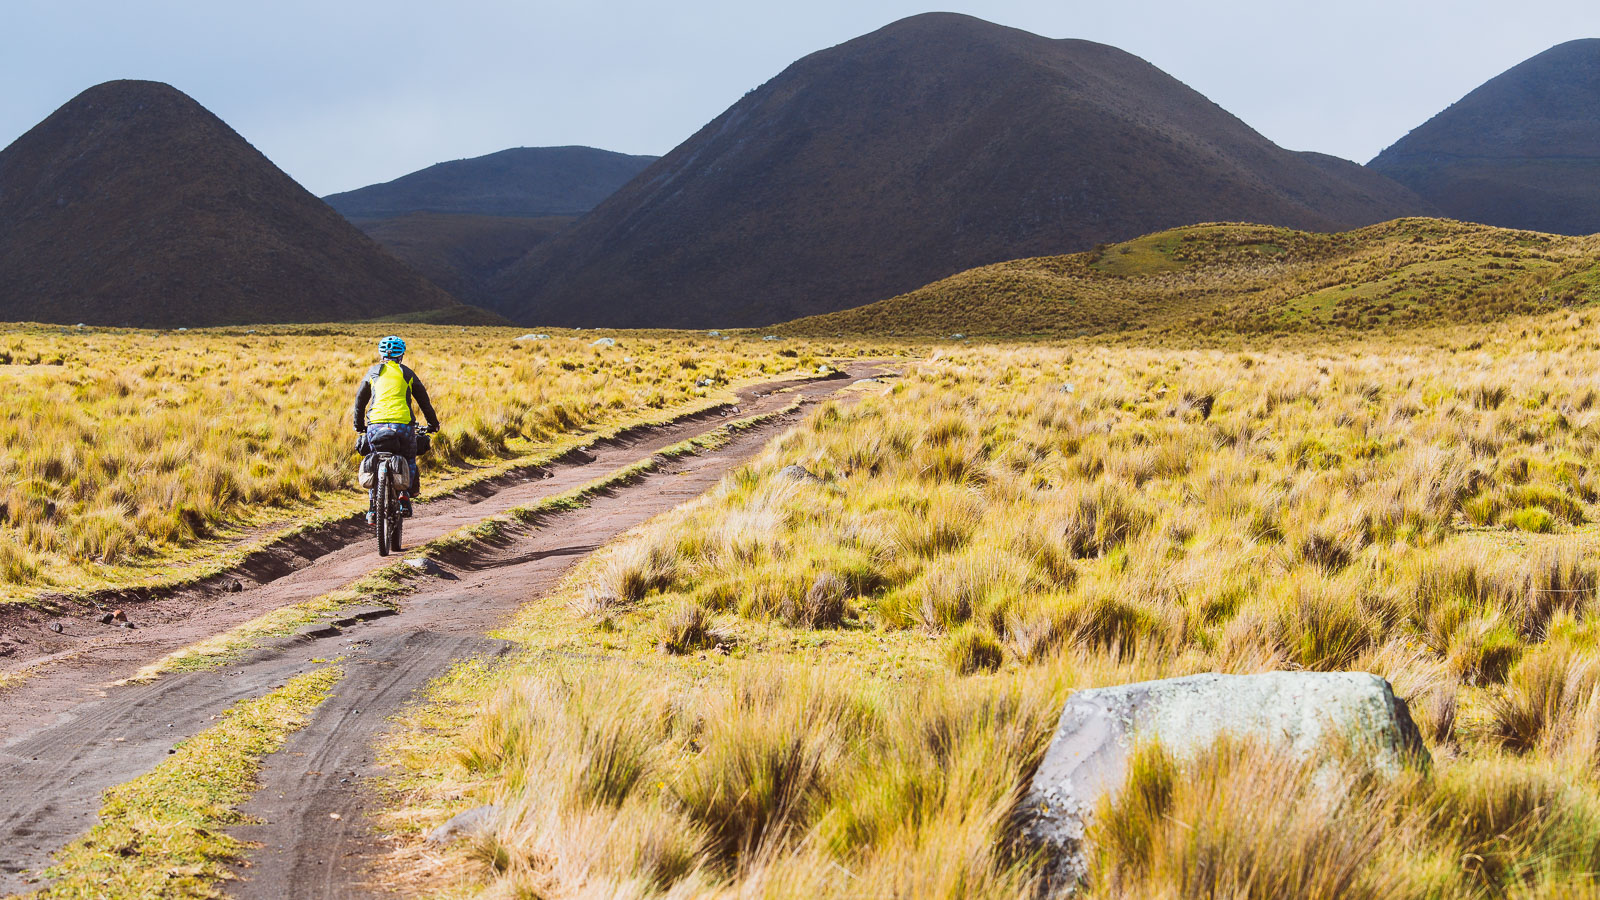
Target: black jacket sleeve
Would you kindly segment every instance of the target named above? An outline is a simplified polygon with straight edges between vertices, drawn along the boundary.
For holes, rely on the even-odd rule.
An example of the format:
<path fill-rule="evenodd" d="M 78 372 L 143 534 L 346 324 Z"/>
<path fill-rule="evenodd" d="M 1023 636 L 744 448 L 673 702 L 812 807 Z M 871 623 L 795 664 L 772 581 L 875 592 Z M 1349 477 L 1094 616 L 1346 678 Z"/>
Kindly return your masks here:
<path fill-rule="evenodd" d="M 354 426 L 357 431 L 364 431 L 366 426 L 365 420 L 367 408 L 371 400 L 372 391 L 370 382 L 371 370 L 369 370 L 361 379 L 354 405 L 353 416 Z"/>
<path fill-rule="evenodd" d="M 435 431 L 439 430 L 439 422 L 431 403 L 429 396 L 425 387 L 413 371 L 407 370 L 411 376 L 411 393 L 431 429 Z"/>

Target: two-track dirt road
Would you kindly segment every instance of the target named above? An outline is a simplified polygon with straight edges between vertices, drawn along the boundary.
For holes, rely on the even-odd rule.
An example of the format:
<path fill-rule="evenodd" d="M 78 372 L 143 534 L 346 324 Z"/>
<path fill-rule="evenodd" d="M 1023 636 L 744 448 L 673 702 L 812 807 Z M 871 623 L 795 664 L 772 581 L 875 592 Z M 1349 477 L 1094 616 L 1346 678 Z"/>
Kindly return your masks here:
<path fill-rule="evenodd" d="M 620 533 L 705 491 L 796 419 L 789 414 L 740 433 L 718 449 L 668 462 L 641 479 L 451 561 L 401 600 L 399 614 L 350 626 L 340 633 L 278 641 L 220 669 L 163 677 L 147 685 L 111 685 L 160 656 L 277 608 L 317 597 L 384 565 L 364 528 L 337 530 L 297 544 L 272 572 L 255 569 L 242 591 L 182 591 L 129 609 L 140 629 L 108 629 L 87 616 L 67 621 L 67 635 L 85 634 L 76 645 L 35 655 L 44 662 L 26 681 L 0 692 L 0 850 L 0 894 L 28 889 L 27 873 L 45 866 L 50 854 L 92 825 L 102 790 L 137 776 L 159 763 L 173 744 L 207 727 L 217 714 L 242 698 L 259 696 L 325 657 L 342 656 L 346 675 L 314 717 L 262 770 L 262 787 L 245 811 L 263 823 L 239 829 L 240 836 L 262 844 L 229 892 L 247 898 L 372 896 L 362 866 L 381 848 L 365 826 L 360 781 L 372 772 L 371 747 L 390 716 L 423 684 L 466 655 L 502 653 L 503 645 L 483 637 L 518 607 L 539 597 L 578 559 Z M 524 479 L 421 505 L 406 529 L 408 546 L 587 483 L 684 439 L 716 429 L 729 418 L 702 416 L 593 446 L 586 454 Z M 735 419 L 829 396 L 875 368 L 866 363 L 850 367 L 848 379 L 767 385 L 743 393 Z M 15 616 L 0 627 L 44 629 L 48 623 Z"/>

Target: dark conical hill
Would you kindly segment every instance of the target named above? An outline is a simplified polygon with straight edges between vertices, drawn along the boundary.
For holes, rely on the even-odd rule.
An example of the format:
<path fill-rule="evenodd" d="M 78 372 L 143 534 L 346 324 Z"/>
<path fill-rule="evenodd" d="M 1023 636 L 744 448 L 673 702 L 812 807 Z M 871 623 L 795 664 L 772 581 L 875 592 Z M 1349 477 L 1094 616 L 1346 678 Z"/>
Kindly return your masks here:
<path fill-rule="evenodd" d="M 1600 38 L 1563 43 L 1520 64 L 1483 84 L 1382 152 L 1368 166 L 1408 186 L 1454 218 L 1500 226 L 1574 235 L 1600 233 Z"/>
<path fill-rule="evenodd" d="M 0 320 L 152 326 L 351 320 L 401 314 L 429 314 L 456 321 L 484 318 L 405 266 L 286 175 L 222 121 L 181 92 L 163 83 L 113 80 L 86 90 L 0 152 Z"/>
<path fill-rule="evenodd" d="M 1028 255 L 1071 251 L 1195 221 L 1244 220 L 1322 230 L 1363 225 L 1427 208 L 1416 196 L 1374 173 L 1281 149 L 1211 102 L 1141 59 L 1111 47 L 1078 40 L 1052 40 L 958 14 L 920 15 L 802 59 L 731 107 L 564 233 L 538 247 L 500 281 L 496 309 L 519 321 L 574 325 L 659 326 L 754 325 L 866 304 L 973 266 Z"/>

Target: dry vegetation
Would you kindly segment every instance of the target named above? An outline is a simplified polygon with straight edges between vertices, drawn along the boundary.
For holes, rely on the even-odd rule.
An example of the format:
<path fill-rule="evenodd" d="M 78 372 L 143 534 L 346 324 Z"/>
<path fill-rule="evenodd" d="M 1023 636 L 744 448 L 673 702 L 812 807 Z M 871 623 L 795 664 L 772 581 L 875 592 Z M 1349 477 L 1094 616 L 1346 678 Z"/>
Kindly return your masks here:
<path fill-rule="evenodd" d="M 0 376 L 8 396 L 0 430 L 0 599 L 148 579 L 206 550 L 215 551 L 249 527 L 285 527 L 318 514 L 350 511 L 361 504 L 353 486 L 352 398 L 379 336 L 399 327 L 413 346 L 408 361 L 425 381 L 446 427 L 425 465 L 428 490 L 536 455 L 581 432 L 665 415 L 723 397 L 728 386 L 807 368 L 815 372 L 823 346 L 640 333 L 622 336 L 615 346 L 590 347 L 599 334 L 567 332 L 539 341 L 518 341 L 521 330 L 377 325 L 330 328 L 285 327 L 178 332 L 19 327 L 0 333 Z"/>
<path fill-rule="evenodd" d="M 784 327 L 789 334 L 968 335 L 1011 337 L 1026 335 L 1077 335 L 1133 329 L 1169 334 L 1317 331 L 1498 321 L 1509 315 L 1537 313 L 1600 299 L 1600 241 L 1428 219 L 1403 219 L 1341 234 L 1314 234 L 1257 225 L 1200 225 L 1167 231 L 1075 255 L 1018 260 L 972 269 L 909 293 L 864 307 L 797 321 Z"/>
<path fill-rule="evenodd" d="M 413 843 L 401 876 L 413 890 L 498 897 L 1030 897 L 1040 888 L 1039 860 L 1014 841 L 1013 812 L 1070 689 L 1205 671 L 1362 670 L 1383 674 L 1409 702 L 1433 754 L 1433 768 L 1383 779 L 1354 761 L 1314 778 L 1267 748 L 1227 742 L 1192 760 L 1145 752 L 1120 798 L 1102 808 L 1090 897 L 1594 897 L 1600 862 L 1600 565 L 1595 558 L 1600 346 L 1591 316 L 1562 313 L 1493 330 L 1441 330 L 1389 340 L 1287 342 L 1256 350 L 1093 345 L 945 351 L 852 405 L 828 404 L 707 496 L 659 519 L 583 563 L 550 600 L 530 605 L 505 635 L 526 645 L 525 656 L 501 667 L 466 666 L 442 682 L 387 750 L 408 772 L 392 825 L 413 836 L 467 805 L 500 803 L 494 833 L 441 854 Z M 780 474 L 802 464 L 816 479 Z"/>

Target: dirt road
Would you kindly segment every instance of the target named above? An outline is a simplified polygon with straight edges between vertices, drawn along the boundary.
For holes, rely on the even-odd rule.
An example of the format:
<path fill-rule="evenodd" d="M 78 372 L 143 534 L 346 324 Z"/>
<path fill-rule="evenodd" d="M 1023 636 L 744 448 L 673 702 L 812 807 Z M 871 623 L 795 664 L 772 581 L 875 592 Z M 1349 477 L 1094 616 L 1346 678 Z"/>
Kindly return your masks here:
<path fill-rule="evenodd" d="M 174 743 L 205 728 L 216 714 L 243 697 L 258 696 L 312 666 L 311 659 L 343 655 L 346 676 L 314 718 L 263 770 L 263 786 L 246 811 L 266 823 L 239 832 L 263 845 L 231 892 L 244 897 L 366 896 L 359 871 L 377 848 L 359 816 L 364 796 L 355 788 L 371 771 L 370 748 L 388 716 L 429 679 L 466 654 L 501 652 L 501 645 L 481 637 L 515 609 L 546 591 L 576 560 L 619 533 L 704 491 L 794 420 L 790 415 L 746 432 L 714 451 L 668 463 L 643 479 L 453 563 L 402 600 L 400 614 L 352 626 L 338 635 L 282 641 L 221 669 L 162 678 L 150 685 L 108 686 L 161 655 L 285 605 L 307 600 L 349 583 L 382 564 L 363 528 L 345 538 L 322 536 L 320 552 L 284 561 L 281 574 L 232 593 L 176 594 L 131 610 L 144 627 L 130 631 L 73 621 L 89 635 L 19 685 L 0 693 L 0 808 L 9 812 L 0 827 L 0 894 L 27 888 L 24 873 L 44 865 L 50 853 L 92 825 L 101 791 L 151 769 Z M 586 458 L 551 467 L 545 477 L 500 486 L 492 491 L 422 505 L 406 531 L 409 545 L 583 484 L 672 444 L 718 427 L 725 419 L 702 417 L 593 447 Z M 738 417 L 780 409 L 797 399 L 819 399 L 850 383 L 848 379 L 752 389 L 741 401 Z M 865 363 L 849 373 L 860 377 L 873 368 Z"/>

